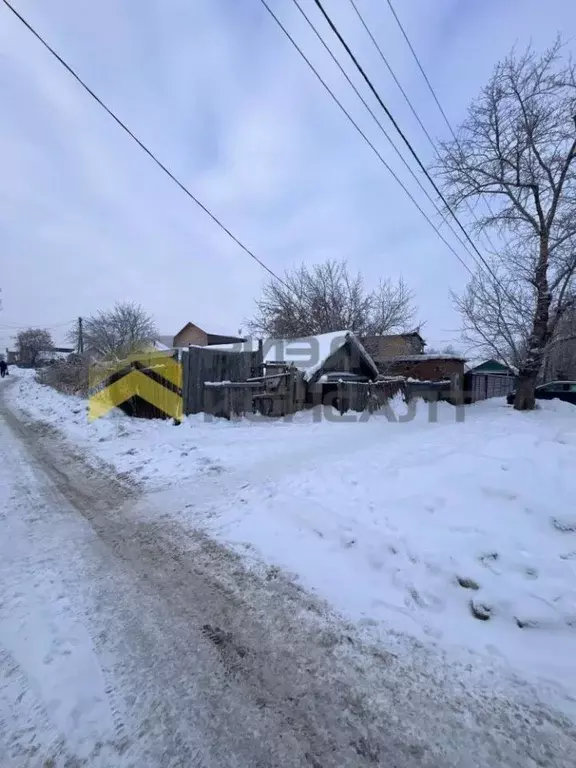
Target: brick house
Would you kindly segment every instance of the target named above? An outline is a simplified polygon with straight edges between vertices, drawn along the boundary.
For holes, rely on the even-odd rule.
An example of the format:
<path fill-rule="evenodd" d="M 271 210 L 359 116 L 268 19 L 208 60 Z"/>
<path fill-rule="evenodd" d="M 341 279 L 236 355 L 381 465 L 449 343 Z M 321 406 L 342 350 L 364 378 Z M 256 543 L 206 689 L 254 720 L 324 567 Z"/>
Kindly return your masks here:
<path fill-rule="evenodd" d="M 382 374 L 390 376 L 403 376 L 424 381 L 440 381 L 448 379 L 455 374 L 459 374 L 461 381 L 464 374 L 465 359 L 457 355 L 435 355 L 417 354 L 413 355 L 398 356 L 381 362 L 378 367 Z"/>
<path fill-rule="evenodd" d="M 402 334 L 371 335 L 361 339 L 363 345 L 379 368 L 382 362 L 401 356 L 419 355 L 424 352 L 424 348 L 426 343 L 418 331 Z"/>
<path fill-rule="evenodd" d="M 417 330 L 409 333 L 399 334 L 375 335 L 362 338 L 362 343 L 376 364 L 381 375 L 388 376 L 401 376 L 426 381 L 440 381 L 448 379 L 456 373 L 463 377 L 465 360 L 458 355 L 442 354 L 424 354 L 426 342 Z"/>
<path fill-rule="evenodd" d="M 181 348 L 191 346 L 209 346 L 219 344 L 229 344 L 246 341 L 240 337 L 208 333 L 192 322 L 188 322 L 185 326 L 176 333 L 173 337 L 165 335 L 157 337 L 157 341 L 166 348 Z"/>

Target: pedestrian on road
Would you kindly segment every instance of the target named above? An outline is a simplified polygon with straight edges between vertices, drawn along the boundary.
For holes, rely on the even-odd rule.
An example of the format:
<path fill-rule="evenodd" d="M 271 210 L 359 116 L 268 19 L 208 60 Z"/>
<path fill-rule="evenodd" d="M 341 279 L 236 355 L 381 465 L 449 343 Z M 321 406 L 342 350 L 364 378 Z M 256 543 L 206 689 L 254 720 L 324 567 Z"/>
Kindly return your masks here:
<path fill-rule="evenodd" d="M 0 374 L 1 378 L 5 377 L 8 371 L 8 366 L 5 360 L 3 359 L 1 360 L 0 361 Z"/>

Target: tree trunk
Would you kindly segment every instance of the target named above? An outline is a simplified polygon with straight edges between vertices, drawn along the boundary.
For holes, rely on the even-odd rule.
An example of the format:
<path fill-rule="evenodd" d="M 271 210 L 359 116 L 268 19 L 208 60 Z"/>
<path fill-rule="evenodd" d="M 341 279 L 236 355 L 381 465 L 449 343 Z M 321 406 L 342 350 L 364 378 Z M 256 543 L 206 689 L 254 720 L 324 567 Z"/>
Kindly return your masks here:
<path fill-rule="evenodd" d="M 551 298 L 548 281 L 548 267 L 549 245 L 547 234 L 541 234 L 540 239 L 538 264 L 536 265 L 534 285 L 537 294 L 536 299 L 536 306 L 532 328 L 528 343 L 528 348 L 526 358 L 519 372 L 519 377 L 514 406 L 515 410 L 531 410 L 535 408 L 535 388 L 538 375 L 542 367 L 550 339 L 550 310 Z"/>
<path fill-rule="evenodd" d="M 515 410 L 531 410 L 535 408 L 535 389 L 537 378 L 537 371 L 533 371 L 528 369 L 522 369 L 519 374 L 514 404 Z"/>

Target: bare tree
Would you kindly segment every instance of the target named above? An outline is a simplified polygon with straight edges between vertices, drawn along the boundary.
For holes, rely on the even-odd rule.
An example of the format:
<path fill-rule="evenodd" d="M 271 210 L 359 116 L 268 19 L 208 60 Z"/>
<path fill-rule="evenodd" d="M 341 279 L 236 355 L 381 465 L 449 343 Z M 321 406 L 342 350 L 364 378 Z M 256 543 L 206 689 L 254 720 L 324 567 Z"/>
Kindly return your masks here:
<path fill-rule="evenodd" d="M 29 328 L 18 333 L 16 337 L 16 349 L 20 364 L 27 366 L 34 367 L 39 360 L 41 353 L 49 351 L 54 348 L 54 344 L 51 335 L 48 330 L 39 328 Z"/>
<path fill-rule="evenodd" d="M 295 338 L 340 330 L 350 330 L 360 335 L 381 334 L 395 330 L 405 330 L 414 320 L 417 311 L 413 303 L 414 296 L 401 279 L 395 283 L 390 280 L 382 280 L 375 290 L 367 291 L 361 274 L 351 275 L 345 261 L 330 260 L 311 267 L 304 265 L 284 273 L 284 284 L 274 280 L 265 285 L 261 296 L 256 302 L 256 314 L 248 324 L 251 331 L 275 338 Z"/>
<path fill-rule="evenodd" d="M 366 331 L 367 334 L 381 335 L 393 331 L 403 331 L 413 327 L 416 318 L 417 310 L 414 304 L 414 293 L 407 287 L 401 277 L 396 283 L 388 279 L 381 280 L 376 290 L 371 293 L 372 303 L 371 310 L 369 314 Z"/>
<path fill-rule="evenodd" d="M 479 211 L 478 229 L 494 231 L 506 245 L 489 257 L 490 272 L 486 267 L 479 268 L 459 304 L 465 319 L 467 335 L 502 358 L 515 361 L 519 367 L 519 382 L 515 406 L 518 410 L 535 407 L 534 388 L 548 346 L 563 315 L 571 307 L 573 281 L 576 268 L 576 73 L 573 61 L 562 62 L 562 47 L 559 40 L 541 57 L 529 48 L 522 56 L 513 52 L 497 66 L 490 81 L 473 104 L 455 140 L 441 143 L 436 171 L 443 183 L 450 203 L 457 208 L 486 200 L 489 206 Z"/>
<path fill-rule="evenodd" d="M 158 334 L 153 321 L 141 306 L 128 302 L 116 304 L 112 310 L 102 311 L 84 320 L 83 327 L 83 345 L 86 353 L 100 358 L 113 359 L 121 359 L 132 353 L 143 351 L 152 344 Z M 79 330 L 75 329 L 70 335 L 70 341 L 77 346 Z"/>
<path fill-rule="evenodd" d="M 499 257 L 488 258 L 492 272 L 477 270 L 462 296 L 452 296 L 463 318 L 463 341 L 478 354 L 496 358 L 511 367 L 519 368 L 526 357 L 529 344 L 529 334 L 530 320 L 534 313 L 534 291 L 527 281 L 518 280 L 513 269 Z"/>

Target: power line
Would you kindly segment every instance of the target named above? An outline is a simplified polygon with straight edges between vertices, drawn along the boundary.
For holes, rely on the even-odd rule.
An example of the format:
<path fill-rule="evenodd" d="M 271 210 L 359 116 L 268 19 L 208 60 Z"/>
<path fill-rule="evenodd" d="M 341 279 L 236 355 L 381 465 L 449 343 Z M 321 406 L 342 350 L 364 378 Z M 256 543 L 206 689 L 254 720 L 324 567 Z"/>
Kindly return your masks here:
<path fill-rule="evenodd" d="M 96 94 L 81 78 L 74 70 L 45 40 L 17 10 L 6 0 L 2 0 L 8 9 L 13 13 L 36 38 L 59 62 L 79 84 L 107 113 L 122 129 L 179 188 L 195 203 L 249 256 L 271 275 L 275 279 L 291 291 L 287 283 L 281 278 L 245 245 L 208 209 L 159 159 L 127 126 Z"/>
<path fill-rule="evenodd" d="M 62 323 L 46 326 L 40 323 L 38 324 L 29 323 L 23 326 L 0 325 L 0 330 L 26 330 L 30 328 L 40 328 L 46 330 L 50 330 L 70 325 L 76 322 L 76 318 Z"/>
<path fill-rule="evenodd" d="M 410 142 L 402 130 L 357 59 L 329 15 L 324 8 L 320 0 L 314 0 L 331 29 L 342 45 L 374 95 L 420 168 L 451 215 L 479 258 L 493 278 L 497 281 L 496 275 L 470 236 L 467 231 L 424 165 Z"/>
<path fill-rule="evenodd" d="M 351 87 L 380 129 L 401 161 L 407 169 L 421 190 L 435 209 L 441 218 L 445 218 L 436 202 L 422 183 L 378 118 L 347 73 L 299 3 L 299 0 L 293 0 L 293 2 L 313 32 L 339 69 Z M 450 222 L 446 222 L 449 228 L 460 244 L 474 260 L 474 257 L 469 248 L 453 228 Z"/>
<path fill-rule="evenodd" d="M 438 236 L 447 247 L 456 257 L 468 272 L 473 275 L 470 268 L 449 242 L 445 238 L 427 214 L 422 208 L 409 190 L 391 167 L 385 160 L 375 146 L 352 117 L 327 84 L 274 12 L 267 3 L 267 0 L 260 0 L 265 8 L 325 89 L 356 130 L 361 136 L 419 211 Z"/>
<path fill-rule="evenodd" d="M 461 150 L 461 146 L 458 138 L 442 106 L 435 90 L 431 83 L 402 23 L 401 22 L 395 10 L 391 0 L 387 0 L 388 5 L 417 65 L 432 96 L 459 150 Z M 488 232 L 484 232 L 486 239 L 494 252 L 498 251 Z M 466 200 L 466 206 L 478 223 L 478 218 L 469 200 Z M 493 217 L 494 214 L 488 199 L 486 199 L 487 208 Z M 425 131 L 429 139 L 430 137 L 427 131 Z M 354 5 L 354 0 L 349 1 Z"/>
<path fill-rule="evenodd" d="M 362 14 L 358 8 L 355 0 L 349 0 L 362 25 L 372 41 L 389 72 L 411 110 L 415 118 L 419 124 L 431 145 L 436 152 L 436 145 L 423 123 L 418 114 L 405 90 L 401 84 L 393 69 L 373 34 L 370 30 Z"/>
<path fill-rule="evenodd" d="M 445 121 L 455 140 L 456 136 L 447 116 L 425 71 L 415 50 L 412 45 L 410 40 L 395 10 L 391 0 L 387 0 L 387 3 L 402 34 L 423 77 Z"/>

